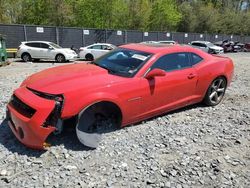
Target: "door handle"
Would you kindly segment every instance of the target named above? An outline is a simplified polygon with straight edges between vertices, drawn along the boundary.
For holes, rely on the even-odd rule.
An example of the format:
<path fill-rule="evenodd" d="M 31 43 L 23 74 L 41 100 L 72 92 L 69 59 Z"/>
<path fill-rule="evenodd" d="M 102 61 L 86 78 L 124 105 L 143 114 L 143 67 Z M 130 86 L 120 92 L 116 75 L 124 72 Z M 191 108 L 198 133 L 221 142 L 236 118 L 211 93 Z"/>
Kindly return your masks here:
<path fill-rule="evenodd" d="M 190 73 L 187 77 L 189 78 L 187 79 L 191 79 L 195 77 L 196 77 L 196 75 L 192 73 Z"/>

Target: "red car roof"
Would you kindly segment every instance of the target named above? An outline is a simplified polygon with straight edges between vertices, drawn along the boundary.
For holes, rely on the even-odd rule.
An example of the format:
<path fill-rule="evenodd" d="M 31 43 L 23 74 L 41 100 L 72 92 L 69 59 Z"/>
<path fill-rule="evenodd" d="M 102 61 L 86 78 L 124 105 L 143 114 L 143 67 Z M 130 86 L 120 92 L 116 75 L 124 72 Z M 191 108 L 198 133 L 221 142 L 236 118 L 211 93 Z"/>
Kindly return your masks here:
<path fill-rule="evenodd" d="M 129 44 L 125 44 L 118 47 L 131 49 L 135 50 L 142 51 L 155 54 L 156 53 L 164 52 L 168 52 L 175 51 L 179 49 L 181 50 L 185 49 L 189 49 L 192 47 L 175 44 L 173 45 L 171 44 L 146 44 L 136 43 L 133 43 Z"/>

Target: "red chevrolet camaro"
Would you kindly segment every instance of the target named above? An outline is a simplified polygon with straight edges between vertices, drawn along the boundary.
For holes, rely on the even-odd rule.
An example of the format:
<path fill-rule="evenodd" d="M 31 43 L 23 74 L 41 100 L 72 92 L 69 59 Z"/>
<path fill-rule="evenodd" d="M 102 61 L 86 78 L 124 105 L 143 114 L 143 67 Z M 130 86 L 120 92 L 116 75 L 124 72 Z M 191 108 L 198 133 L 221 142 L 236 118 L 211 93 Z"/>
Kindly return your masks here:
<path fill-rule="evenodd" d="M 46 139 L 52 132 L 57 133 L 61 132 L 65 121 L 69 120 L 76 125 L 76 134 L 80 142 L 87 146 L 96 148 L 101 139 L 102 134 L 114 128 L 121 127 L 179 108 L 196 103 L 203 102 L 209 106 L 213 106 L 219 104 L 223 97 L 226 89 L 232 79 L 234 68 L 232 60 L 226 57 L 216 56 L 208 54 L 200 50 L 188 46 L 174 45 L 148 44 L 128 44 L 122 46 L 92 62 L 66 65 L 52 68 L 39 72 L 28 77 L 14 92 L 7 106 L 7 117 L 9 125 L 18 140 L 27 146 L 32 148 L 41 149 L 47 146 Z"/>

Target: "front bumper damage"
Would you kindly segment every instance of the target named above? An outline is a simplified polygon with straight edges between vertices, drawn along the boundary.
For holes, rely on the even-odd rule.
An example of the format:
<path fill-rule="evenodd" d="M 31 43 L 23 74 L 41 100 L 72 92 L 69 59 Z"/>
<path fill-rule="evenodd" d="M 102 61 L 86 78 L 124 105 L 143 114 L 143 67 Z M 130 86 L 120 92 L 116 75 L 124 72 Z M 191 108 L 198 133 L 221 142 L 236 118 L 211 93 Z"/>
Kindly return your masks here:
<path fill-rule="evenodd" d="M 52 132 L 57 131 L 56 125 L 60 117 L 61 112 L 63 103 L 63 96 L 51 95 L 46 94 L 24 87 L 16 89 L 7 106 L 7 113 L 6 118 L 8 119 L 8 123 L 12 131 L 18 140 L 22 143 L 28 147 L 35 149 L 45 149 L 48 145 L 45 141 Z"/>

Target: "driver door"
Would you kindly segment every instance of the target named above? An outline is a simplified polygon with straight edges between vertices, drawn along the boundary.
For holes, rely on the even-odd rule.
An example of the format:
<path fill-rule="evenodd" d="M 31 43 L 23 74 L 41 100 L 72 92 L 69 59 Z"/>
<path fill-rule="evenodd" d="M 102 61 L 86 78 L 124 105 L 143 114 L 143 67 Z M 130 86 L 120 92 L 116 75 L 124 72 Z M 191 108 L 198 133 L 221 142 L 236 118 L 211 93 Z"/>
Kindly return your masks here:
<path fill-rule="evenodd" d="M 182 52 L 176 53 L 165 55 L 161 57 L 151 66 L 151 70 L 158 68 L 166 71 L 166 75 L 164 76 L 155 77 L 151 79 L 142 78 L 141 82 L 143 87 L 142 106 L 141 104 L 142 112 L 142 116 L 146 116 L 152 114 L 166 111 L 187 105 L 195 94 L 197 79 L 197 74 L 195 69 L 190 65 L 189 58 L 189 53 Z"/>

